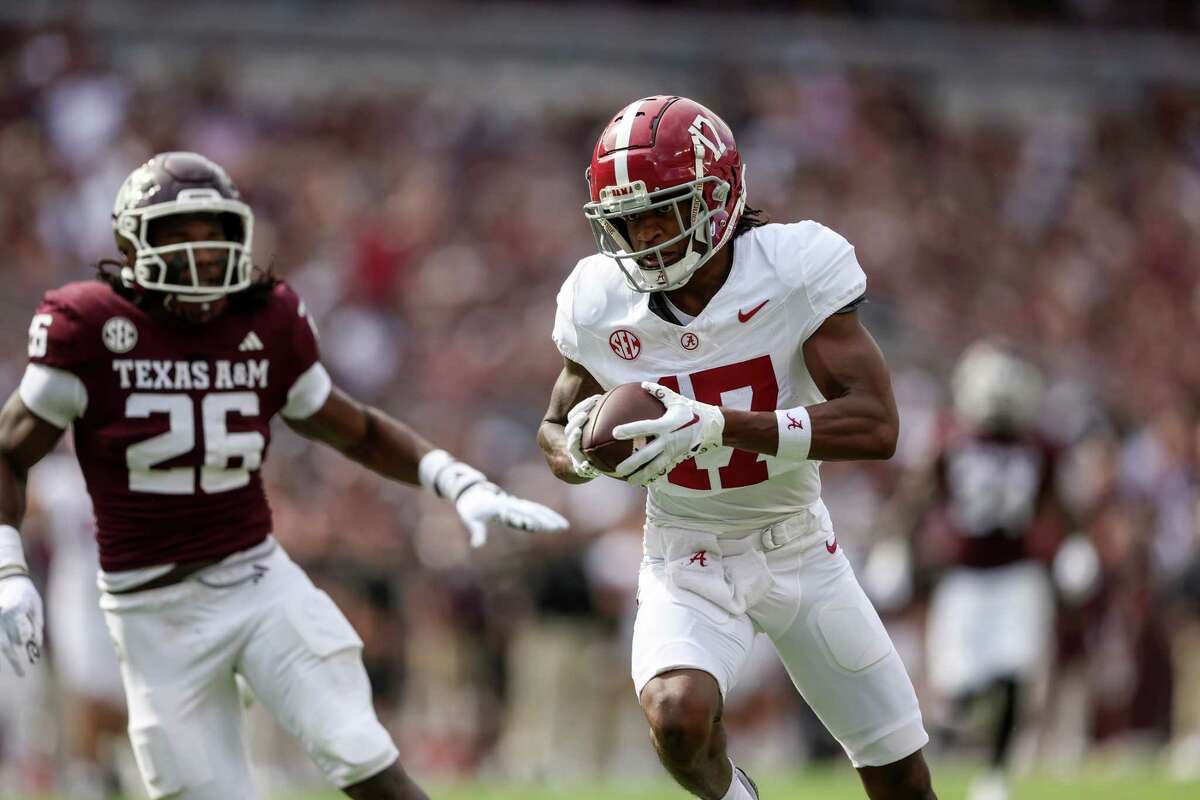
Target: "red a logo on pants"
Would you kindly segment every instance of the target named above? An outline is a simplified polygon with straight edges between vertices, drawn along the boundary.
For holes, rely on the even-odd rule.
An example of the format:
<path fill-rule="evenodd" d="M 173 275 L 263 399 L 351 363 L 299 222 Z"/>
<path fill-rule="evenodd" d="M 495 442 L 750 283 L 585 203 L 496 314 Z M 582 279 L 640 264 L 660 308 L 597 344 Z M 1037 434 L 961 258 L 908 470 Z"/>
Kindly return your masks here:
<path fill-rule="evenodd" d="M 689 565 L 698 562 L 701 567 L 706 567 L 706 550 L 701 550 L 693 554 L 688 563 Z"/>

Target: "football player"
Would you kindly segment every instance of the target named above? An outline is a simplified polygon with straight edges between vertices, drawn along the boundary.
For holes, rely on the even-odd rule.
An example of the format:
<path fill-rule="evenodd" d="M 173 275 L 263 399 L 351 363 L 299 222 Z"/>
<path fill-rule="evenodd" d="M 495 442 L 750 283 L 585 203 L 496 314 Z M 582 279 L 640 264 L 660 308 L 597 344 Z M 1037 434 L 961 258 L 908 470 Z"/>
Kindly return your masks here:
<path fill-rule="evenodd" d="M 988 735 L 990 769 L 971 783 L 969 800 L 1005 800 L 1008 795 L 1007 769 L 1024 696 L 1037 675 L 1048 666 L 1054 616 L 1054 597 L 1047 567 L 1063 534 L 1066 516 L 1056 493 L 1058 458 L 1056 448 L 1036 432 L 1043 383 L 1037 369 L 1006 346 L 983 340 L 965 350 L 952 377 L 953 412 L 943 423 L 932 468 L 916 485 L 925 498 L 911 518 L 925 520 L 917 548 L 922 566 L 936 574 L 928 612 L 927 658 L 930 687 L 947 706 L 947 723 L 953 731 L 978 701 L 991 700 L 994 713 Z"/>
<path fill-rule="evenodd" d="M 117 194 L 112 223 L 124 262 L 104 279 L 75 283 L 47 293 L 29 328 L 29 368 L 0 415 L 0 646 L 14 670 L 21 672 L 38 660 L 42 643 L 42 604 L 29 578 L 18 529 L 24 512 L 26 474 L 70 428 L 97 519 L 102 607 L 118 653 L 129 710 L 129 735 L 149 796 L 225 800 L 256 797 L 244 747 L 237 675 L 283 726 L 298 738 L 328 780 L 354 798 L 425 798 L 398 763 L 397 749 L 374 713 L 359 637 L 335 605 L 276 544 L 260 475 L 276 413 L 300 434 L 327 444 L 383 476 L 422 487 L 454 503 L 477 546 L 491 521 L 531 531 L 562 531 L 567 521 L 549 508 L 508 495 L 480 473 L 377 409 L 366 407 L 334 387 L 318 356 L 316 331 L 303 303 L 286 284 L 251 270 L 253 215 L 223 169 L 199 154 L 176 152 L 157 155 L 127 178 Z"/>
<path fill-rule="evenodd" d="M 760 630 L 771 638 L 795 685 L 846 751 L 872 800 L 934 797 L 922 750 L 928 740 L 912 684 L 886 631 L 850 569 L 820 495 L 819 462 L 828 459 L 887 459 L 894 451 L 899 423 L 886 364 L 856 311 L 865 294 L 865 276 L 848 241 L 818 223 L 767 224 L 747 204 L 745 173 L 732 133 L 714 112 L 687 98 L 655 95 L 620 109 L 600 134 L 587 176 L 592 196 L 584 209 L 600 252 L 580 261 L 559 292 L 553 338 L 565 360 L 538 437 L 554 475 L 575 484 L 598 476 L 581 451 L 581 428 L 601 391 L 638 380 L 667 407 L 661 418 L 617 426 L 617 438 L 649 440 L 615 469 L 615 477 L 648 487 L 638 610 L 633 637 L 632 677 L 661 762 L 684 788 L 708 800 L 758 798 L 756 787 L 727 757 L 721 709 Z"/>

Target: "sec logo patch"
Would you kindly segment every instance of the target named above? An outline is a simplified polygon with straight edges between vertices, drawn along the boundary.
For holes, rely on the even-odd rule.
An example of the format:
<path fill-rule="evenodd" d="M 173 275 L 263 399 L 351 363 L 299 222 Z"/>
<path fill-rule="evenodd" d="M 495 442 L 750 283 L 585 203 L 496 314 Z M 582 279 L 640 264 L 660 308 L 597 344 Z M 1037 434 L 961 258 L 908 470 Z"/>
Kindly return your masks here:
<path fill-rule="evenodd" d="M 118 316 L 108 319 L 102 329 L 102 339 L 105 346 L 112 352 L 120 354 L 127 353 L 136 346 L 138 338 L 136 326 L 126 318 Z"/>
<path fill-rule="evenodd" d="M 636 335 L 626 329 L 618 329 L 611 334 L 608 340 L 610 347 L 617 356 L 625 360 L 633 360 L 637 358 L 641 349 L 641 343 Z"/>

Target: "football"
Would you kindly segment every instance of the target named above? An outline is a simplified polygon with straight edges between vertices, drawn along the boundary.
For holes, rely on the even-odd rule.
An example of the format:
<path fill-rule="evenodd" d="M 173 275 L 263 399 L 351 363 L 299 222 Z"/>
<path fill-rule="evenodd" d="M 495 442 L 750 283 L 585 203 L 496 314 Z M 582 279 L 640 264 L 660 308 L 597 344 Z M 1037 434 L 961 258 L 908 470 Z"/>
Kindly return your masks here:
<path fill-rule="evenodd" d="M 590 463 L 601 471 L 611 473 L 618 465 L 632 454 L 635 448 L 643 445 L 646 441 L 641 438 L 623 440 L 614 438 L 613 429 L 622 424 L 635 421 L 659 418 L 666 410 L 663 403 L 643 388 L 640 383 L 625 383 L 615 387 L 603 395 L 596 404 L 582 430 L 581 448 Z"/>

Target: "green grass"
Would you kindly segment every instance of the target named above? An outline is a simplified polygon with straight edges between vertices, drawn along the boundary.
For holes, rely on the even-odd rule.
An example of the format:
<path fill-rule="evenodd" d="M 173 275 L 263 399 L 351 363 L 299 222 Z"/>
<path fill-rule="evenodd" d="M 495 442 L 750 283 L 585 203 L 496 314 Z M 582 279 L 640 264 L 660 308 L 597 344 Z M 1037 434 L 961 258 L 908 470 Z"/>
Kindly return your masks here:
<path fill-rule="evenodd" d="M 1166 776 L 1147 765 L 1134 769 L 1125 769 L 1106 774 L 1103 770 L 1092 768 L 1082 775 L 1068 779 L 1039 774 L 1019 778 L 1014 785 L 1011 800 L 1183 800 L 1200 798 L 1200 783 L 1183 784 L 1171 782 Z M 431 787 L 432 797 L 438 800 L 563 800 L 687 800 L 689 795 L 665 781 L 639 785 L 614 781 L 608 784 L 595 783 L 542 786 L 502 786 L 483 784 Z M 855 774 L 847 767 L 809 770 L 799 774 L 755 776 L 764 800 L 865 800 L 865 795 Z M 963 800 L 972 772 L 962 768 L 938 769 L 935 765 L 935 787 L 941 800 Z"/>
<path fill-rule="evenodd" d="M 1173 783 L 1163 771 L 1144 763 L 1137 766 L 1107 768 L 1101 765 L 1091 765 L 1079 775 L 1068 778 L 1039 773 L 1017 778 L 1010 800 L 1195 800 L 1200 797 L 1200 783 Z M 519 784 L 482 781 L 475 783 L 433 783 L 426 787 L 433 800 L 687 800 L 690 796 L 666 780 L 637 783 L 615 779 L 582 783 L 540 784 Z M 866 800 L 856 776 L 848 765 L 843 767 L 811 769 L 799 773 L 755 776 L 765 800 Z M 944 767 L 934 764 L 935 787 L 941 800 L 963 800 L 972 771 L 960 766 Z M 300 795 L 290 793 L 286 800 L 335 800 L 345 796 L 335 792 L 318 792 Z"/>

